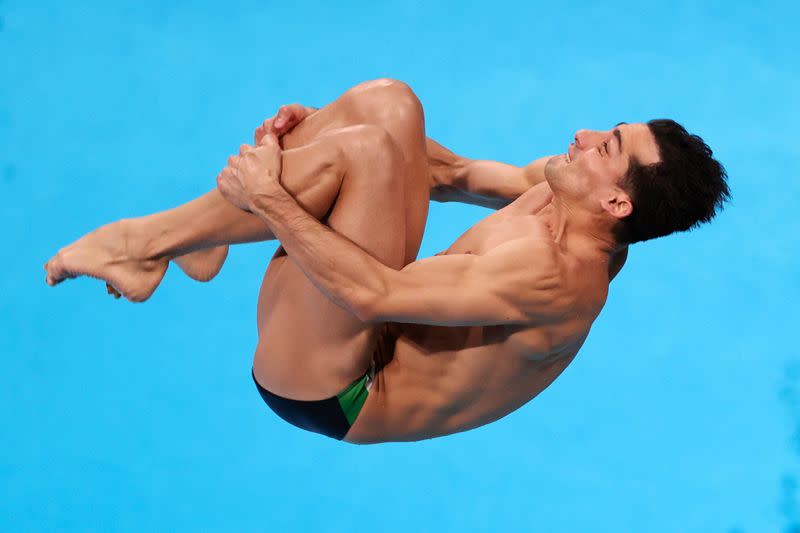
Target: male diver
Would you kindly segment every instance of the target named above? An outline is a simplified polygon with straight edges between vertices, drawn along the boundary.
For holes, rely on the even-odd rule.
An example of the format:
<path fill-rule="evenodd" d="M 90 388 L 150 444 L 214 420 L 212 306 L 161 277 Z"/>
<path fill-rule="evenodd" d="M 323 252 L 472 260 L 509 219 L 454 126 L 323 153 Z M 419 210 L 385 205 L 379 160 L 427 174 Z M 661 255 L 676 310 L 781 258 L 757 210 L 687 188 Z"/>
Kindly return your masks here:
<path fill-rule="evenodd" d="M 275 239 L 281 244 L 266 270 L 258 301 L 258 342 L 251 375 L 263 399 L 278 415 L 298 427 L 352 443 L 420 440 L 467 430 L 497 420 L 528 402 L 551 383 L 575 357 L 606 300 L 610 281 L 622 267 L 630 244 L 686 230 L 710 220 L 729 197 L 725 171 L 703 140 L 669 119 L 619 125 L 607 131 L 579 130 L 565 154 L 537 159 L 525 167 L 459 157 L 425 136 L 423 108 L 412 90 L 402 82 L 384 79 L 359 84 L 322 109 L 288 105 L 257 129 L 253 146 L 244 145 L 217 177 L 217 189 L 173 210 L 105 225 L 63 249 L 45 265 L 50 286 L 81 274 L 104 279 L 111 294 L 142 302 L 153 293 L 172 259 L 192 278 L 208 281 L 221 269 L 229 244 Z M 497 209 L 436 256 L 417 260 L 430 200 L 467 202 Z"/>

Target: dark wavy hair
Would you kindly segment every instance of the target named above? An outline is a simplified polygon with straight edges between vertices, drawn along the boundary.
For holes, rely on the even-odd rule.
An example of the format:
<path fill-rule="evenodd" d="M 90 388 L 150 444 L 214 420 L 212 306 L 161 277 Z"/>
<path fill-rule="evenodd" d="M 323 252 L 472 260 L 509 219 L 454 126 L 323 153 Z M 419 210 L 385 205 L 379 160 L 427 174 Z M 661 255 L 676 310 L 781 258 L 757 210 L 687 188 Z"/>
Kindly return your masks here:
<path fill-rule="evenodd" d="M 699 136 L 690 134 L 683 126 L 670 119 L 658 119 L 647 122 L 648 126 L 654 136 L 659 150 L 660 162 L 645 166 L 632 157 L 627 174 L 620 180 L 620 185 L 631 197 L 633 204 L 633 212 L 616 224 L 613 236 L 619 244 L 629 244 L 668 235 L 675 232 L 688 230 L 711 220 L 724 203 L 730 200 L 730 191 L 726 180 L 727 176 L 725 169 L 713 156 L 713 152 Z"/>

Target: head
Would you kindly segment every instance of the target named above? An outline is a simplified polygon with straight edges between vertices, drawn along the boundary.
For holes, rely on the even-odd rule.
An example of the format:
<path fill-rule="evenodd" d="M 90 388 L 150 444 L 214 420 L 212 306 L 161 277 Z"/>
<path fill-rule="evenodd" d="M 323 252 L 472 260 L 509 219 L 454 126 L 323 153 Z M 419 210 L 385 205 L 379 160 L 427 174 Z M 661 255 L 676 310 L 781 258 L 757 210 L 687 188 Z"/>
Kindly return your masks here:
<path fill-rule="evenodd" d="M 629 244 L 687 230 L 711 220 L 721 206 L 730 196 L 724 167 L 712 157 L 712 151 L 699 136 L 689 134 L 681 125 L 669 119 L 659 119 L 644 123 L 631 124 L 621 123 L 608 131 L 579 130 L 566 155 L 553 157 L 545 167 L 545 175 L 555 194 L 560 196 L 568 203 L 596 214 L 606 221 L 617 244 Z"/>

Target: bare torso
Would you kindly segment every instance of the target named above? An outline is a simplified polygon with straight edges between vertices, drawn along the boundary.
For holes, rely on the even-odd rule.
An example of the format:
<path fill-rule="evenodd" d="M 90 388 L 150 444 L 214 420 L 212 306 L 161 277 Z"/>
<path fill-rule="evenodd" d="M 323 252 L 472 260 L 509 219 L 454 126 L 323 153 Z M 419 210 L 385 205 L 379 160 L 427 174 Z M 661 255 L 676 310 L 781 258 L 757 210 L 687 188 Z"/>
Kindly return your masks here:
<path fill-rule="evenodd" d="M 587 336 L 592 323 L 604 303 L 608 287 L 608 267 L 558 252 L 562 282 L 555 290 L 570 301 L 569 312 L 556 311 L 541 323 L 529 327 L 515 326 L 449 327 L 409 324 L 390 324 L 390 330 L 396 338 L 393 358 L 380 372 L 359 417 L 344 440 L 359 443 L 401 440 L 416 440 L 454 433 L 487 424 L 512 412 L 533 398 L 550 384 L 574 358 Z M 495 212 L 465 232 L 443 254 L 483 254 L 502 243 L 525 236 L 540 235 L 544 239 L 554 240 L 542 217 L 530 211 L 530 205 L 542 204 L 542 197 L 552 195 L 546 183 L 536 187 L 505 208 Z"/>

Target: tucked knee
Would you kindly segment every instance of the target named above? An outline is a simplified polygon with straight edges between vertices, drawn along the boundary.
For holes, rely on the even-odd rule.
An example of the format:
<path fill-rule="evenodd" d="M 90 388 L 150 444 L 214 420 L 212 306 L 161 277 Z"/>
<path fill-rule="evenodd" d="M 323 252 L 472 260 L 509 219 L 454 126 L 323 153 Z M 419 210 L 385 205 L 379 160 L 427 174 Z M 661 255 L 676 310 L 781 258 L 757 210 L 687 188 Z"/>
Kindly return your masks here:
<path fill-rule="evenodd" d="M 398 122 L 408 123 L 421 121 L 423 117 L 422 106 L 417 96 L 407 84 L 402 81 L 386 78 L 365 82 L 356 86 L 352 90 L 352 104 L 363 116 L 365 121 L 387 124 Z"/>
<path fill-rule="evenodd" d="M 394 158 L 397 154 L 397 148 L 395 143 L 390 134 L 382 127 L 370 124 L 359 124 L 361 125 L 352 126 L 347 141 L 349 144 L 347 152 L 350 156 L 354 156 L 361 159 L 366 158 L 373 159 L 377 157 L 383 159 L 389 159 Z"/>
<path fill-rule="evenodd" d="M 363 124 L 348 127 L 340 131 L 339 144 L 346 168 L 345 175 L 356 176 L 368 176 L 369 182 L 377 182 L 382 181 L 384 177 L 394 176 L 403 168 L 403 156 L 396 143 L 389 133 L 381 127 L 369 124 Z"/>
<path fill-rule="evenodd" d="M 387 78 L 382 78 L 369 83 L 373 83 L 371 91 L 375 97 L 381 99 L 385 102 L 390 102 L 399 108 L 407 108 L 411 111 L 414 111 L 421 107 L 419 100 L 414 92 L 408 84 L 399 80 Z"/>

